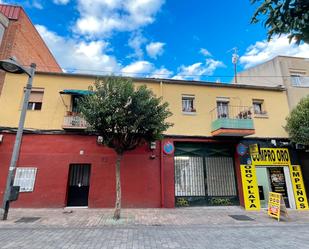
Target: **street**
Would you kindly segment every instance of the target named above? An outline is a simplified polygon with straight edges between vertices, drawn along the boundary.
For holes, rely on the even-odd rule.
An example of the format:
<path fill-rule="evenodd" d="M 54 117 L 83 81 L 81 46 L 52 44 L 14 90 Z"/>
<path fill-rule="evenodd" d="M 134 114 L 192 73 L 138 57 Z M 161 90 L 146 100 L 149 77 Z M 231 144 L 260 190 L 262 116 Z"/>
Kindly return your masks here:
<path fill-rule="evenodd" d="M 31 249 L 67 248 L 73 249 L 82 248 L 107 248 L 111 249 L 115 248 L 130 249 L 179 248 L 279 248 L 309 248 L 309 244 L 307 242 L 309 238 L 309 224 L 303 224 L 301 225 L 282 225 L 252 226 L 248 225 L 242 226 L 230 226 L 226 225 L 222 226 L 150 226 L 131 226 L 121 227 L 109 226 L 97 228 L 59 228 L 55 227 L 51 228 L 0 228 L 0 234 L 1 248 L 33 248 Z"/>
<path fill-rule="evenodd" d="M 300 248 L 309 248 L 309 211 L 288 210 L 289 217 L 279 222 L 275 219 L 268 217 L 265 210 L 257 212 L 248 212 L 237 206 L 229 207 L 206 207 L 163 209 L 122 209 L 122 217 L 118 222 L 112 219 L 113 209 L 60 209 L 11 209 L 8 221 L 0 221 L 0 248 L 37 249 L 62 248 L 73 249 L 86 248 L 131 249 L 188 248 L 192 249 L 207 248 Z M 246 220 L 233 219 L 233 215 L 250 219 Z"/>

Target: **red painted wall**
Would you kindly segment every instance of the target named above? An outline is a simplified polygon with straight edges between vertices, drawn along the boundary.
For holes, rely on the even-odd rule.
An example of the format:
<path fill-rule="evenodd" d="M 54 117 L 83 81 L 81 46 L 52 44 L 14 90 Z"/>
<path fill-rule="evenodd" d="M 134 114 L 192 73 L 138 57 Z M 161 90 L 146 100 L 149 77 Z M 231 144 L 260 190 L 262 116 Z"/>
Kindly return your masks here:
<path fill-rule="evenodd" d="M 46 135 L 24 134 L 18 166 L 38 167 L 34 191 L 29 193 L 21 193 L 18 201 L 11 204 L 15 207 L 66 207 L 67 184 L 69 165 L 73 163 L 87 163 L 91 164 L 91 168 L 89 202 L 89 207 L 97 208 L 102 207 L 114 207 L 115 197 L 115 162 L 116 156 L 114 151 L 96 143 L 96 136 L 68 135 Z M 122 193 L 122 207 L 161 207 L 161 182 L 160 147 L 158 142 L 156 149 L 152 152 L 147 145 L 142 146 L 133 151 L 128 152 L 124 155 L 121 167 Z M 4 139 L 2 144 L 0 144 L 0 200 L 2 200 L 15 135 L 4 133 Z M 174 207 L 174 171 L 173 156 L 164 156 L 163 160 L 164 180 L 165 185 L 164 190 L 164 207 Z M 155 159 L 149 159 L 152 154 L 156 155 Z M 84 154 L 80 155 L 80 150 L 84 150 Z"/>

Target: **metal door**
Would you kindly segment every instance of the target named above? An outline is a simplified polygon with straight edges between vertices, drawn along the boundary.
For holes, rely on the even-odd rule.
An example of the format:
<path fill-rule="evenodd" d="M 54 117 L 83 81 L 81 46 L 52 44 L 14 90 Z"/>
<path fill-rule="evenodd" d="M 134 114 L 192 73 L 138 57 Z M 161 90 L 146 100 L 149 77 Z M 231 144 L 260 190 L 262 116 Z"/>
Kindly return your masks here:
<path fill-rule="evenodd" d="M 71 164 L 70 167 L 69 171 L 68 186 L 68 191 L 67 206 L 88 206 L 89 185 L 90 175 L 90 165 L 88 164 Z"/>

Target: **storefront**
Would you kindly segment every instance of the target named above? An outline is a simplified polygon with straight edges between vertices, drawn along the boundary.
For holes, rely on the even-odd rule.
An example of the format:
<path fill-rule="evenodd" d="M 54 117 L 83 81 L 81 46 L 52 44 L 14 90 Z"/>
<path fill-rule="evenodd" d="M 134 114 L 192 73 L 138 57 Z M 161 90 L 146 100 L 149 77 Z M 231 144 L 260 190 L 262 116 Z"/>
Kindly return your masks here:
<path fill-rule="evenodd" d="M 269 192 L 274 192 L 282 194 L 286 206 L 293 209 L 302 209 L 300 210 L 308 209 L 308 204 L 301 171 L 301 166 L 294 163 L 295 159 L 291 157 L 290 153 L 288 148 L 260 148 L 258 152 L 252 153 L 248 153 L 241 157 L 241 166 L 240 164 L 244 204 L 243 204 L 246 210 L 259 210 L 262 208 L 267 208 Z"/>

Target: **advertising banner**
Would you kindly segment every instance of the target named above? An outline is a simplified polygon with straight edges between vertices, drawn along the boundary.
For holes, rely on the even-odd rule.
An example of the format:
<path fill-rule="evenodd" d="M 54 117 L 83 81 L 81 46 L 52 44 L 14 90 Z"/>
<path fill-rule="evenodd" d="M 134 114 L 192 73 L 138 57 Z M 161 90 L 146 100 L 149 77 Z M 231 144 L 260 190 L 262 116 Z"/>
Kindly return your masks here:
<path fill-rule="evenodd" d="M 283 165 L 290 165 L 290 158 L 289 153 L 287 148 L 261 148 L 259 154 L 251 154 L 252 164 L 257 166 L 260 165 L 266 166 L 264 165 L 270 166 L 274 165 L 278 166 Z"/>
<path fill-rule="evenodd" d="M 257 182 L 255 166 L 251 165 L 240 165 L 241 170 L 241 174 L 243 189 L 244 199 L 245 205 L 245 209 L 253 211 L 260 210 L 260 205 L 259 192 Z"/>
<path fill-rule="evenodd" d="M 280 193 L 270 192 L 269 193 L 268 211 L 268 215 L 279 220 L 280 220 L 280 216 L 282 215 L 287 217 L 287 210 L 282 196 Z"/>
<path fill-rule="evenodd" d="M 290 171 L 291 179 L 293 187 L 294 194 L 296 206 L 297 209 L 304 210 L 309 210 L 307 198 L 302 176 L 301 169 L 300 165 L 290 165 Z"/>

